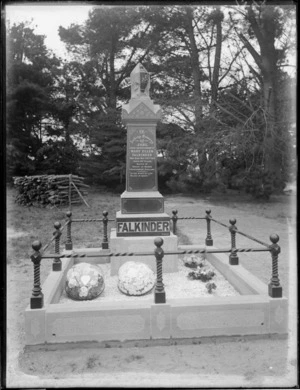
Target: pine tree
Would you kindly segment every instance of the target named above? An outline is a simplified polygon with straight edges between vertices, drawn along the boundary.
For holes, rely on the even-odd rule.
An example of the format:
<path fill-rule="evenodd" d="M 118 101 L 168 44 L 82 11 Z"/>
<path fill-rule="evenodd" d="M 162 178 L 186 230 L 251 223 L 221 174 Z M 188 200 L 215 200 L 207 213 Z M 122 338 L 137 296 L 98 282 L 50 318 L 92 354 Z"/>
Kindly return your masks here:
<path fill-rule="evenodd" d="M 7 165 L 8 179 L 13 175 L 21 175 L 34 173 L 35 169 L 34 159 L 38 150 L 43 144 L 43 136 L 45 133 L 45 127 L 43 121 L 51 116 L 52 108 L 51 97 L 54 81 L 51 74 L 52 68 L 59 65 L 57 58 L 49 54 L 44 43 L 44 36 L 35 34 L 33 29 L 28 22 L 14 25 L 8 30 L 7 37 L 7 149 Z"/>

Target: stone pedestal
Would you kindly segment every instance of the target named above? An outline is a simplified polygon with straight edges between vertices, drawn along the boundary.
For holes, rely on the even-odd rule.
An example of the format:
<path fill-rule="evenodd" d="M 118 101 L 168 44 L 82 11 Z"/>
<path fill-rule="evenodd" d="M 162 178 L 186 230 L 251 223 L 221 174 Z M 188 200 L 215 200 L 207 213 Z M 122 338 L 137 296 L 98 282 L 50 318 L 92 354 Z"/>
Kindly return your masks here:
<path fill-rule="evenodd" d="M 121 196 L 121 208 L 122 214 L 133 214 L 156 213 L 164 213 L 164 199 L 162 195 L 157 191 L 153 191 L 145 192 L 137 191 L 133 192 L 125 191 Z"/>
<path fill-rule="evenodd" d="M 149 252 L 153 251 L 153 256 L 129 256 L 111 257 L 111 275 L 116 275 L 121 265 L 128 261 L 135 261 L 145 263 L 156 273 L 156 261 L 154 253 L 155 248 L 154 241 L 155 236 L 125 237 L 117 237 L 116 233 L 116 229 L 112 229 L 110 239 L 110 248 L 112 253 Z M 165 273 L 178 272 L 178 255 L 165 255 L 163 259 L 163 272 Z M 177 251 L 178 245 L 178 240 L 177 236 L 170 233 L 170 236 L 164 236 L 164 243 L 163 245 L 164 251 Z M 159 236 L 160 234 L 155 235 Z"/>

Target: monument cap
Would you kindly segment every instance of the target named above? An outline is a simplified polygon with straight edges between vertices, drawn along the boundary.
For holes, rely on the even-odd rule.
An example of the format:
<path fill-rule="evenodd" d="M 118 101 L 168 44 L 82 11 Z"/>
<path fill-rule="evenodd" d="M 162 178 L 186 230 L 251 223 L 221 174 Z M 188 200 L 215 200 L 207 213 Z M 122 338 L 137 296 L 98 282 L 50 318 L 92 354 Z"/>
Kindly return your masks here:
<path fill-rule="evenodd" d="M 150 75 L 149 73 L 142 64 L 138 63 L 133 70 L 130 75 L 131 87 L 131 98 L 138 98 L 142 96 L 149 96 L 150 84 Z"/>

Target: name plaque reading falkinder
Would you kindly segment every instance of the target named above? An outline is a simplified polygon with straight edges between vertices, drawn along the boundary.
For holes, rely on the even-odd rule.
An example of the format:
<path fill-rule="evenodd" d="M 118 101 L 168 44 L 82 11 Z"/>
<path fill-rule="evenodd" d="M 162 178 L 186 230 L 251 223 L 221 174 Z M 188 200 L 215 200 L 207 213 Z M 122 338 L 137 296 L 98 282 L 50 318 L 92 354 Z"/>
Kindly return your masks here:
<path fill-rule="evenodd" d="M 160 220 L 154 220 L 134 221 L 135 220 L 129 221 L 117 221 L 117 232 L 118 236 L 144 236 L 159 235 L 164 236 L 170 234 L 170 221 L 162 219 Z"/>
<path fill-rule="evenodd" d="M 157 190 L 156 167 L 156 141 L 155 132 L 148 128 L 141 128 L 137 129 L 128 130 L 127 160 L 128 167 L 127 174 L 127 189 L 130 191 L 140 191 Z"/>

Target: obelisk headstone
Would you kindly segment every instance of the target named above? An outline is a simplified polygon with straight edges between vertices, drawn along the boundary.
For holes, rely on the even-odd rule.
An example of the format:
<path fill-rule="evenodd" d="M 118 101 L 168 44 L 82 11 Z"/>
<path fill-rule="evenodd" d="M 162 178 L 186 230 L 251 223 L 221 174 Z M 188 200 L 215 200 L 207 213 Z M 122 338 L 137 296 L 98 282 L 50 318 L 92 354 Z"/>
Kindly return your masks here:
<path fill-rule="evenodd" d="M 177 237 L 170 232 L 170 216 L 164 212 L 164 199 L 158 190 L 157 167 L 156 132 L 157 123 L 161 117 L 161 110 L 159 105 L 154 104 L 149 95 L 150 85 L 150 75 L 142 64 L 137 64 L 130 75 L 131 85 L 131 98 L 128 104 L 122 106 L 122 120 L 127 129 L 126 187 L 125 191 L 121 196 L 121 209 L 116 215 L 116 230 L 111 233 L 111 249 L 127 252 L 132 251 L 137 252 L 150 251 L 154 249 L 153 236 L 164 236 L 164 250 L 177 250 Z M 169 256 L 164 267 L 164 272 L 173 272 L 177 270 L 177 256 Z M 129 259 L 119 257 L 111 259 L 112 274 L 116 273 L 120 265 Z M 142 261 L 150 265 L 155 269 L 155 259 L 144 258 L 129 258 Z"/>
<path fill-rule="evenodd" d="M 130 75 L 131 83 L 131 98 L 128 104 L 123 106 L 122 113 L 122 119 L 127 128 L 126 190 L 121 197 L 121 210 L 122 214 L 146 213 L 164 213 L 164 201 L 162 195 L 158 192 L 157 173 L 156 129 L 156 126 L 161 117 L 161 110 L 159 105 L 155 105 L 149 96 L 150 82 L 150 75 L 141 64 L 137 64 Z"/>

